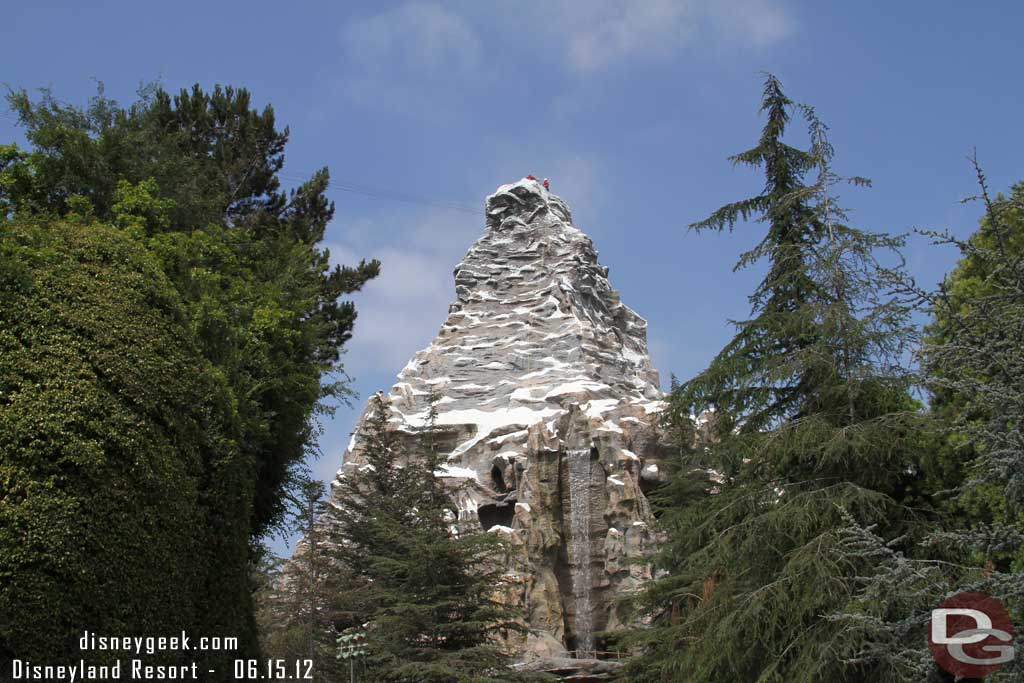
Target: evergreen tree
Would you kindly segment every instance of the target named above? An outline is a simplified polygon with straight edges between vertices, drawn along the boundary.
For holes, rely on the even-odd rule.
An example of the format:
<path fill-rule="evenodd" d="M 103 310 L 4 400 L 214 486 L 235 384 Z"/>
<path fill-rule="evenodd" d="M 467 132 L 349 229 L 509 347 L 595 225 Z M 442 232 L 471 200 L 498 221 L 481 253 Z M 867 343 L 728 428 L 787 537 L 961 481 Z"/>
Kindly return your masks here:
<path fill-rule="evenodd" d="M 261 568 L 261 586 L 257 593 L 257 621 L 260 628 L 260 643 L 264 657 L 289 662 L 312 660 L 314 680 L 323 682 L 341 680 L 342 673 L 336 657 L 336 640 L 338 633 L 335 624 L 338 616 L 333 597 L 337 590 L 337 576 L 332 567 L 325 531 L 320 522 L 324 493 L 323 483 L 311 477 L 308 472 L 300 472 L 294 488 L 295 492 L 290 498 L 289 531 L 302 537 L 292 557 L 287 562 L 266 552 Z"/>
<path fill-rule="evenodd" d="M 1020 407 L 1024 389 L 1019 350 L 1024 313 L 1024 271 L 1021 267 L 1024 240 L 1024 186 L 1017 184 L 1008 196 L 990 198 L 984 176 L 974 160 L 981 192 L 978 196 L 986 208 L 978 231 L 967 240 L 958 240 L 946 233 L 924 232 L 938 243 L 958 247 L 962 259 L 935 292 L 921 288 L 909 277 L 902 278 L 903 293 L 934 316 L 923 346 L 922 375 L 933 393 L 932 410 L 946 431 L 924 461 L 929 486 L 943 488 L 942 507 L 952 512 L 937 524 L 921 546 L 899 553 L 873 530 L 849 520 L 842 532 L 847 539 L 839 556 L 876 557 L 872 570 L 861 573 L 858 596 L 837 619 L 859 637 L 872 643 L 856 655 L 861 661 L 881 663 L 907 672 L 906 680 L 953 681 L 953 676 L 937 673 L 921 633 L 928 626 L 933 608 L 950 594 L 977 590 L 1000 598 L 1018 623 L 1022 608 L 1021 551 L 1024 540 L 1018 467 L 1021 460 Z M 1015 660 L 985 680 L 1012 681 L 1020 679 L 1020 645 Z"/>
<path fill-rule="evenodd" d="M 735 421 L 742 416 L 744 429 L 754 431 L 773 426 L 777 420 L 793 414 L 811 385 L 810 368 L 780 365 L 814 343 L 813 328 L 803 324 L 802 314 L 818 287 L 811 275 L 807 250 L 821 238 L 822 224 L 810 205 L 814 193 L 802 181 L 817 162 L 811 153 L 788 145 L 783 140 L 794 104 L 783 92 L 777 79 L 769 75 L 765 82 L 761 111 L 768 117 L 757 146 L 729 158 L 734 163 L 764 169 L 765 184 L 761 194 L 723 206 L 702 221 L 690 225 L 695 232 L 732 230 L 737 223 L 755 216 L 766 225 L 765 235 L 755 248 L 741 255 L 735 269 L 746 267 L 767 258 L 769 271 L 749 300 L 758 316 L 738 326 L 737 335 L 718 355 L 709 368 L 686 384 L 685 391 L 693 403 L 714 406 L 722 416 Z M 746 381 L 756 370 L 762 374 L 762 382 Z M 722 421 L 719 428 L 729 430 L 732 424 Z"/>
<path fill-rule="evenodd" d="M 923 351 L 923 366 L 938 394 L 956 397 L 960 410 L 953 431 L 974 457 L 961 466 L 966 477 L 958 489 L 961 508 L 978 510 L 978 501 L 984 501 L 985 515 L 968 517 L 968 528 L 963 533 L 939 538 L 972 552 L 970 567 L 959 577 L 958 590 L 981 590 L 1003 600 L 1018 624 L 1024 611 L 1024 527 L 1024 385 L 1024 283 L 1024 187 L 1016 185 L 1009 196 L 991 197 L 984 174 L 973 159 L 980 189 L 978 197 L 985 209 L 980 229 L 970 240 L 958 240 L 947 234 L 932 234 L 939 242 L 956 246 L 962 254 L 956 272 L 933 293 L 914 290 L 934 311 L 940 332 L 930 337 Z M 1020 656 L 1001 673 L 1007 677 L 1020 676 Z"/>
<path fill-rule="evenodd" d="M 995 320 L 994 307 L 1007 305 L 1006 268 L 1024 255 L 1024 182 L 1012 186 L 1009 196 L 1000 195 L 991 200 L 977 231 L 967 242 L 953 242 L 961 251 L 961 259 L 936 293 L 917 292 L 933 318 L 926 340 L 928 351 L 932 411 L 951 426 L 941 445 L 926 463 L 934 487 L 960 494 L 949 499 L 949 510 L 976 523 L 989 524 L 1004 519 L 1003 482 L 984 482 L 974 479 L 973 467 L 979 465 L 977 429 L 991 418 L 985 401 L 978 400 L 976 390 L 966 393 L 958 390 L 964 371 L 977 365 L 961 365 L 954 346 L 966 340 L 975 349 L 988 334 L 1005 335 Z M 984 380 L 988 375 L 974 368 L 976 383 Z M 948 236 L 931 233 L 941 242 L 948 242 Z M 999 559 L 1004 566 L 1009 557 Z M 982 198 L 988 190 L 982 185 Z"/>
<path fill-rule="evenodd" d="M 348 627 L 366 628 L 368 655 L 365 660 L 368 679 L 385 683 L 435 683 L 543 680 L 513 673 L 496 640 L 503 630 L 516 628 L 513 613 L 497 599 L 504 582 L 504 567 L 495 560 L 499 545 L 493 534 L 455 528 L 450 498 L 435 476 L 437 456 L 405 453 L 396 432 L 389 427 L 391 411 L 383 394 L 372 397 L 364 417 L 362 464 L 349 470 L 341 480 L 337 503 L 340 508 L 331 538 L 334 557 L 349 584 L 338 601 L 349 617 Z"/>
<path fill-rule="evenodd" d="M 856 578 L 872 561 L 838 553 L 846 538 L 839 532 L 850 521 L 879 530 L 887 540 L 916 532 L 914 520 L 904 506 L 924 441 L 920 405 L 910 397 L 910 376 L 900 362 L 913 333 L 905 304 L 883 293 L 888 276 L 876 260 L 876 252 L 898 249 L 900 240 L 850 227 L 831 189 L 842 179 L 832 171 L 832 150 L 825 127 L 811 108 L 791 103 L 774 77 L 767 77 L 762 103 L 767 120 L 758 146 L 732 159 L 764 169 L 766 181 L 762 195 L 725 206 L 692 228 L 723 230 L 756 215 L 766 226 L 764 239 L 738 260 L 737 269 L 767 259 L 767 274 L 750 298 L 752 318 L 737 324 L 737 333 L 706 370 L 673 391 L 666 419 L 671 426 L 713 409 L 711 444 L 694 450 L 682 474 L 692 481 L 693 469 L 710 469 L 714 473 L 702 488 L 677 484 L 681 496 L 662 496 L 661 524 L 670 535 L 656 563 L 669 575 L 652 583 L 641 600 L 655 623 L 635 636 L 646 652 L 626 666 L 626 681 L 728 680 L 757 682 L 903 680 L 902 673 L 877 663 L 861 664 L 855 656 L 866 645 L 830 615 L 840 612 L 857 594 Z M 788 146 L 782 138 L 793 110 L 808 122 L 811 143 L 807 152 Z"/>

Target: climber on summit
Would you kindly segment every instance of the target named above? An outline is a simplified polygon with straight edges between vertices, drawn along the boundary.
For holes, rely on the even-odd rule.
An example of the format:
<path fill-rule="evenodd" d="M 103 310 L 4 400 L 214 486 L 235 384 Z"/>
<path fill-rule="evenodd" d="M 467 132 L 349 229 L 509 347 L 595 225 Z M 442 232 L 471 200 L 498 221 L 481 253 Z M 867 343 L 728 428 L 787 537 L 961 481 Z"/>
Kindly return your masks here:
<path fill-rule="evenodd" d="M 550 187 L 549 179 L 545 178 L 542 183 L 545 190 L 549 190 L 549 185 Z"/>

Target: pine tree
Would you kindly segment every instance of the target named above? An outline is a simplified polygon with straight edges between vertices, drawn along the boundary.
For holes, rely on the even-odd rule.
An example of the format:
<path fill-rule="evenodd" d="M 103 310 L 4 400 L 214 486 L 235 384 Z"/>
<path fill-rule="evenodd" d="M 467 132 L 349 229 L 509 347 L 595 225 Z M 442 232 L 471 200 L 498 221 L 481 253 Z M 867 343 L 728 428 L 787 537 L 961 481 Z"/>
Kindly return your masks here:
<path fill-rule="evenodd" d="M 307 471 L 297 473 L 290 498 L 289 531 L 302 537 L 299 546 L 287 562 L 265 551 L 258 572 L 260 586 L 256 593 L 258 623 L 263 657 L 290 662 L 312 660 L 315 681 L 325 682 L 340 680 L 341 668 L 336 660 L 337 610 L 334 602 L 337 580 L 330 558 L 326 533 L 319 521 L 323 506 L 324 487 L 322 482 L 312 478 Z"/>
<path fill-rule="evenodd" d="M 433 448 L 425 454 L 405 452 L 397 433 L 389 426 L 391 415 L 387 399 L 381 393 L 372 398 L 364 417 L 362 464 L 350 469 L 341 480 L 337 503 L 340 507 L 331 533 L 332 555 L 348 585 L 338 599 L 349 620 L 342 626 L 366 628 L 368 654 L 364 660 L 368 680 L 399 683 L 433 683 L 544 680 L 517 674 L 508 669 L 509 660 L 498 647 L 496 638 L 503 630 L 516 629 L 515 614 L 496 598 L 504 583 L 504 569 L 495 559 L 500 549 L 495 535 L 463 529 L 454 534 L 451 500 L 435 475 L 439 457 Z"/>
<path fill-rule="evenodd" d="M 774 419 L 792 414 L 811 380 L 802 369 L 776 365 L 815 341 L 800 315 L 817 287 L 808 268 L 807 248 L 821 237 L 822 225 L 810 206 L 813 193 L 802 180 L 816 163 L 811 153 L 786 144 L 782 139 L 790 120 L 793 103 L 782 91 L 780 82 L 770 74 L 765 81 L 761 111 L 768 117 L 757 146 L 729 158 L 735 164 L 764 169 L 765 183 L 762 194 L 722 206 L 707 218 L 689 226 L 694 232 L 730 230 L 754 216 L 767 225 L 764 237 L 755 248 L 741 255 L 735 269 L 746 267 L 766 257 L 770 270 L 749 300 L 759 316 L 738 326 L 738 333 L 702 374 L 686 383 L 685 391 L 695 404 L 714 405 L 724 417 L 743 418 L 744 429 L 755 431 L 771 425 Z M 767 381 L 741 382 L 758 369 Z M 731 423 L 720 422 L 721 429 L 731 429 Z M 777 376 L 785 381 L 770 381 Z"/>
<path fill-rule="evenodd" d="M 775 77 L 767 76 L 761 105 L 768 118 L 758 145 L 732 160 L 764 169 L 766 181 L 763 194 L 725 206 L 691 228 L 725 230 L 756 215 L 766 226 L 764 239 L 738 260 L 737 269 L 767 259 L 768 272 L 751 297 L 752 318 L 736 324 L 737 334 L 704 371 L 672 392 L 666 420 L 675 423 L 713 409 L 713 440 L 706 449 L 695 449 L 693 466 L 715 472 L 695 500 L 692 486 L 680 487 L 690 499 L 670 501 L 661 511 L 661 525 L 670 535 L 656 563 L 669 575 L 654 582 L 642 597 L 654 627 L 637 635 L 646 652 L 625 669 L 629 681 L 715 680 L 773 682 L 901 680 L 901 674 L 882 665 L 857 663 L 856 655 L 866 644 L 829 616 L 841 611 L 857 594 L 856 578 L 871 562 L 839 553 L 848 520 L 880 530 L 887 540 L 916 530 L 911 516 L 902 505 L 923 443 L 920 406 L 909 395 L 911 377 L 900 362 L 913 334 L 906 305 L 883 292 L 889 277 L 875 253 L 898 249 L 901 240 L 851 227 L 832 190 L 842 179 L 831 170 L 833 153 L 825 127 L 812 109 L 789 101 Z M 811 145 L 805 152 L 781 140 L 794 110 L 807 121 Z"/>

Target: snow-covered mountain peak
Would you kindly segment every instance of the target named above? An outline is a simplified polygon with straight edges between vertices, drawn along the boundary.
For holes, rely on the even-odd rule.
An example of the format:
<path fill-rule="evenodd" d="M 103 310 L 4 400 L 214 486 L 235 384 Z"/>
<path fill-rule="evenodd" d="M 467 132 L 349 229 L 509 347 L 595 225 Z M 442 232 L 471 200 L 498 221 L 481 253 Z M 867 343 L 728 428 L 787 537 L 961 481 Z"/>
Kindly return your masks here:
<path fill-rule="evenodd" d="M 516 182 L 500 186 L 486 201 L 486 209 L 488 226 L 500 228 L 518 220 L 529 224 L 538 212 L 543 210 L 550 211 L 567 224 L 571 224 L 572 218 L 568 207 L 558 196 L 553 194 L 537 179 L 526 177 Z"/>
<path fill-rule="evenodd" d="M 591 240 L 568 221 L 571 213 L 565 203 L 536 180 L 526 178 L 501 187 L 488 198 L 487 228 L 454 270 L 456 299 L 435 340 L 406 364 L 390 394 L 396 417 L 415 428 L 427 413 L 427 397 L 435 390 L 446 400 L 438 406 L 441 423 L 476 425 L 475 441 L 487 436 L 486 429 L 515 423 L 524 427 L 560 416 L 573 402 L 589 413 L 605 413 L 621 402 L 646 405 L 661 398 L 657 374 L 650 365 L 646 344 L 646 321 L 622 303 L 611 286 Z M 462 443 L 456 453 L 461 453 L 472 444 Z"/>
<path fill-rule="evenodd" d="M 651 520 L 643 488 L 660 480 L 657 418 L 664 405 L 657 375 L 647 354 L 646 321 L 619 300 L 590 238 L 572 224 L 570 208 L 538 181 L 527 178 L 500 187 L 488 197 L 485 229 L 454 270 L 455 296 L 446 319 L 431 344 L 412 357 L 389 392 L 393 428 L 402 434 L 414 457 L 434 399 L 440 431 L 432 440 L 448 457 L 437 474 L 450 482 L 460 521 L 506 531 L 523 546 L 523 564 L 513 569 L 529 580 L 521 599 L 533 606 L 527 622 L 541 635 L 531 637 L 529 648 L 538 652 L 587 642 L 588 632 L 617 625 L 612 607 L 619 591 L 631 590 L 650 573 L 641 561 L 654 543 L 648 525 Z M 345 453 L 341 475 L 362 465 L 362 418 Z M 567 584 L 564 562 L 572 565 L 572 585 Z M 596 611 L 577 622 L 575 612 Z"/>

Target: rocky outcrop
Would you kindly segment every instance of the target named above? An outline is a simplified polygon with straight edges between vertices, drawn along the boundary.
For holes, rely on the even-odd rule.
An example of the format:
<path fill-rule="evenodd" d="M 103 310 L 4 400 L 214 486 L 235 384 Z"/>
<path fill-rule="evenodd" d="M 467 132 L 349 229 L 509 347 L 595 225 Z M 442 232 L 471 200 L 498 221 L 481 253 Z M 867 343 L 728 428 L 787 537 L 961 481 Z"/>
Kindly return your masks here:
<path fill-rule="evenodd" d="M 593 659 L 585 659 L 561 657 L 542 657 L 515 666 L 516 670 L 524 672 L 545 673 L 554 676 L 558 679 L 575 683 L 596 683 L 613 680 L 622 667 L 621 662 Z"/>
<path fill-rule="evenodd" d="M 455 269 L 455 300 L 435 340 L 411 359 L 388 394 L 394 414 L 393 427 L 404 435 L 413 453 L 433 399 L 447 463 L 437 474 L 449 482 L 461 525 L 476 524 L 508 538 L 517 555 L 509 559 L 509 573 L 515 575 L 518 601 L 533 632 L 520 647 L 537 656 L 565 656 L 567 652 L 600 650 L 593 634 L 623 626 L 618 600 L 651 577 L 646 560 L 654 546 L 650 510 L 643 491 L 660 479 L 657 416 L 664 403 L 646 348 L 646 322 L 618 299 L 590 239 L 573 225 L 567 204 L 532 179 L 501 186 L 486 202 L 486 230 Z M 360 465 L 361 432 L 358 425 L 344 457 L 342 472 Z"/>

